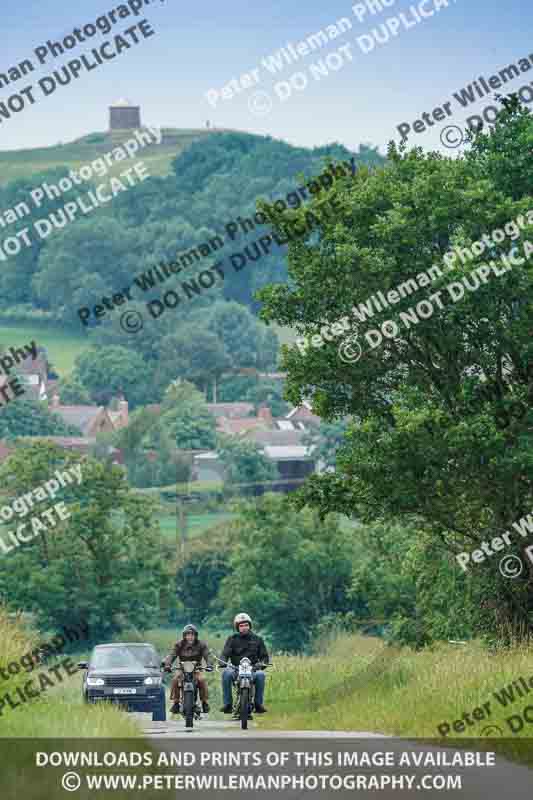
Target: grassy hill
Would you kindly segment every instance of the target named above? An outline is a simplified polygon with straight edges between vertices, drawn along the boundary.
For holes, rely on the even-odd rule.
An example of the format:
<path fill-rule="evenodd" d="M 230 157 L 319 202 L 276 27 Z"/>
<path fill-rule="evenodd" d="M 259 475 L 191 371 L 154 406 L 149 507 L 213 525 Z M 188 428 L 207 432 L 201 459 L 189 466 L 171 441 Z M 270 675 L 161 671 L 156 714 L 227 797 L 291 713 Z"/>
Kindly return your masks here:
<path fill-rule="evenodd" d="M 50 360 L 60 376 L 67 375 L 72 371 L 76 357 L 90 346 L 86 336 L 73 330 L 66 328 L 60 324 L 54 325 L 35 322 L 1 322 L 0 324 L 0 346 L 7 348 L 11 346 L 21 346 L 35 340 L 38 346 L 43 346 L 47 348 Z"/>
<path fill-rule="evenodd" d="M 61 166 L 65 166 L 74 170 L 110 151 L 124 140 L 131 137 L 131 130 L 111 133 L 107 132 L 93 133 L 73 142 L 47 147 L 23 150 L 0 151 L 0 184 L 5 184 L 12 180 L 29 177 L 38 172 Z M 151 176 L 166 176 L 170 171 L 170 164 L 173 158 L 181 152 L 194 141 L 210 135 L 213 131 L 205 129 L 185 129 L 163 128 L 163 142 L 159 145 L 151 145 L 139 149 L 139 156 L 145 163 Z M 112 167 L 111 174 L 117 174 L 124 170 L 124 162 L 118 162 Z"/>

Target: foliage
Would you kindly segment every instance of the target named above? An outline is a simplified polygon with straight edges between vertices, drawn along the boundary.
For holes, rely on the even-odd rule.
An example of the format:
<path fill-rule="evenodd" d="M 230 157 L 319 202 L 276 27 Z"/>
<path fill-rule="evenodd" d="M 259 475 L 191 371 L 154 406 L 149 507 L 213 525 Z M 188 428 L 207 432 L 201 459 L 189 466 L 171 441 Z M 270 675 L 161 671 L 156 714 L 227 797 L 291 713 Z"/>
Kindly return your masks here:
<path fill-rule="evenodd" d="M 177 381 L 170 385 L 165 393 L 161 409 L 161 416 L 158 426 L 164 427 L 175 442 L 178 449 L 199 449 L 212 448 L 215 443 L 215 431 L 216 423 L 215 419 L 209 412 L 203 396 L 193 385 L 186 381 Z"/>
<path fill-rule="evenodd" d="M 216 447 L 219 460 L 224 467 L 225 481 L 228 485 L 258 483 L 275 480 L 278 476 L 275 464 L 262 454 L 262 447 L 255 442 L 221 434 L 217 438 L 217 443 Z"/>
<path fill-rule="evenodd" d="M 146 367 L 143 360 L 139 355 L 119 346 L 94 348 L 83 353 L 75 361 L 74 378 L 84 386 L 91 394 L 92 399 L 99 404 L 107 404 L 112 396 L 119 394 L 126 395 L 134 407 L 143 399 L 143 382 L 140 377 L 146 378 Z"/>
<path fill-rule="evenodd" d="M 351 610 L 348 595 L 351 577 L 351 547 L 348 536 L 332 517 L 321 524 L 316 515 L 306 511 L 299 513 L 289 509 L 284 499 L 268 494 L 255 504 L 241 505 L 241 515 L 235 523 L 234 538 L 229 560 L 230 574 L 222 581 L 219 597 L 228 618 L 244 608 L 256 621 L 256 626 L 267 631 L 275 647 L 292 652 L 300 650 L 308 644 L 313 626 L 326 614 Z"/>
<path fill-rule="evenodd" d="M 256 414 L 260 407 L 265 405 L 269 407 L 274 417 L 283 417 L 289 412 L 289 406 L 283 398 L 283 382 L 278 380 L 268 380 L 262 379 L 253 383 L 251 387 L 241 396 L 243 400 L 254 403 Z"/>
<path fill-rule="evenodd" d="M 167 387 L 171 381 L 179 377 L 184 378 L 205 391 L 210 381 L 219 378 L 232 362 L 221 340 L 215 335 L 199 326 L 190 325 L 181 327 L 178 333 L 166 336 L 161 342 L 160 351 L 160 362 L 156 376 L 156 380 L 162 388 Z"/>
<path fill-rule="evenodd" d="M 111 637 L 128 624 L 144 628 L 157 621 L 160 593 L 166 580 L 159 554 L 159 532 L 153 517 L 154 508 L 151 503 L 132 495 L 120 467 L 107 467 L 89 458 L 84 458 L 82 465 L 82 484 L 72 483 L 61 490 L 61 497 L 70 512 L 70 518 L 11 553 L 0 568 L 0 590 L 9 608 L 34 612 L 38 626 L 51 627 L 87 621 L 92 634 L 103 639 Z M 19 448 L 0 468 L 13 498 L 48 479 L 55 468 L 67 468 L 79 460 L 74 455 L 51 445 L 40 443 Z"/>
<path fill-rule="evenodd" d="M 319 428 L 311 427 L 305 434 L 302 441 L 306 446 L 315 448 L 313 455 L 315 459 L 329 469 L 335 469 L 337 460 L 337 455 L 339 451 L 346 442 L 345 437 L 348 427 L 348 422 L 345 420 L 337 420 L 339 421 L 329 422 L 321 421 Z"/>
<path fill-rule="evenodd" d="M 326 159 L 348 159 L 351 154 L 339 145 L 310 149 L 298 148 L 267 137 L 230 133 L 211 133 L 200 138 L 178 154 L 173 162 L 172 173 L 166 177 L 150 177 L 132 191 L 122 193 L 110 204 L 52 234 L 48 239 L 36 241 L 7 262 L 0 277 L 0 306 L 5 310 L 17 305 L 30 304 L 39 312 L 59 313 L 62 319 L 80 327 L 77 308 L 91 306 L 133 284 L 133 278 L 163 260 L 170 260 L 219 234 L 226 237 L 225 248 L 216 256 L 224 259 L 251 237 L 239 233 L 234 241 L 226 236 L 225 225 L 239 216 L 248 217 L 255 212 L 257 198 L 276 199 L 295 189 L 303 175 L 308 178 L 320 172 Z M 215 297 L 221 293 L 226 300 L 236 300 L 255 310 L 253 290 L 273 279 L 286 280 L 284 251 L 280 250 L 262 259 L 261 270 L 231 271 L 231 279 L 225 280 L 219 292 L 214 288 L 210 294 Z M 68 174 L 68 165 L 30 175 L 0 188 L 0 201 L 3 208 L 12 208 L 16 203 L 27 200 L 28 190 L 44 182 L 56 183 Z M 88 160 L 97 155 L 93 146 L 78 144 L 61 148 L 54 157 L 63 164 L 75 157 L 72 167 L 77 169 L 85 151 Z M 64 198 L 45 199 L 39 209 L 39 216 L 46 217 L 64 204 Z M 383 162 L 383 157 L 363 147 L 357 157 L 360 162 Z M 123 335 L 120 342 L 135 352 L 144 336 Z M 160 296 L 162 286 L 144 294 L 133 285 L 134 298 L 140 301 Z M 172 317 L 176 328 L 177 315 L 168 313 L 154 327 L 169 333 L 166 318 Z M 192 300 L 191 307 L 198 308 L 206 305 L 206 294 Z M 111 328 L 109 311 L 98 324 L 100 330 Z M 25 218 L 14 224 L 14 232 L 24 228 L 29 221 Z M 179 284 L 170 278 L 164 286 L 173 289 Z M 256 226 L 256 234 L 263 235 L 267 232 L 264 226 Z M 212 260 L 206 259 L 205 266 L 212 266 Z M 47 158 L 39 161 L 45 167 Z"/>
<path fill-rule="evenodd" d="M 229 565 L 231 533 L 231 526 L 223 524 L 214 529 L 210 530 L 209 536 L 199 537 L 192 541 L 188 548 L 185 560 L 178 569 L 176 575 L 176 592 L 178 600 L 182 603 L 188 615 L 197 623 L 203 623 L 209 615 L 213 613 L 216 605 L 215 601 L 221 582 L 229 573 L 230 569 Z"/>
<path fill-rule="evenodd" d="M 56 414 L 50 412 L 45 403 L 33 399 L 27 392 L 26 394 L 15 399 L 0 409 L 0 438 L 9 440 L 19 436 L 45 436 L 49 435 L 64 436 L 81 436 L 81 431 L 74 426 L 66 423 Z"/>
<path fill-rule="evenodd" d="M 352 299 L 387 291 L 437 264 L 444 270 L 443 256 L 454 246 L 465 247 L 522 215 L 525 226 L 516 253 L 527 258 L 500 277 L 493 276 L 474 293 L 467 291 L 461 302 L 453 303 L 445 289 L 451 276 L 445 272 L 415 299 L 408 294 L 368 324 L 378 331 L 383 315 L 399 323 L 395 338 L 384 337 L 379 349 L 366 349 L 359 361 L 349 366 L 340 360 L 335 341 L 302 354 L 295 348 L 285 349 L 283 361 L 288 373 L 288 395 L 293 404 L 311 396 L 317 413 L 329 420 L 352 414 L 361 421 L 349 429 L 347 447 L 337 459 L 337 474 L 310 478 L 297 500 L 298 508 L 310 504 L 323 515 L 336 510 L 369 522 L 378 517 L 408 521 L 415 516 L 417 528 L 442 549 L 441 560 L 504 531 L 533 505 L 532 352 L 531 328 L 533 269 L 523 242 L 532 236 L 531 209 L 533 117 L 528 111 L 507 103 L 490 135 L 477 134 L 467 157 L 449 159 L 435 153 L 398 152 L 392 143 L 389 150 L 390 166 L 370 172 L 361 169 L 349 186 L 334 185 L 339 212 L 334 224 L 322 223 L 313 239 L 291 245 L 290 284 L 263 291 L 265 319 L 298 327 L 306 335 L 319 332 L 321 325 L 350 314 Z M 509 582 L 497 574 L 496 565 L 486 566 L 493 576 L 495 606 L 488 611 L 484 629 L 496 632 L 503 624 L 516 631 L 529 629 L 533 604 L 529 573 Z M 440 289 L 442 304 L 430 318 L 408 326 L 402 323 L 398 314 Z M 509 238 L 464 264 L 456 257 L 451 278 L 458 281 L 486 260 L 509 253 Z M 352 318 L 360 336 L 369 326 Z M 510 166 L 518 152 L 519 169 Z M 277 215 L 277 226 L 283 226 L 282 215 Z"/>
<path fill-rule="evenodd" d="M 88 391 L 79 380 L 71 376 L 60 378 L 57 388 L 57 392 L 60 398 L 61 404 L 67 405 L 72 404 L 91 404 L 91 398 Z"/>
<path fill-rule="evenodd" d="M 154 442 L 152 451 L 148 454 L 142 450 L 137 451 L 134 458 L 129 460 L 127 464 L 128 470 L 128 479 L 133 486 L 141 488 L 164 486 L 177 482 L 187 482 L 190 478 L 191 470 L 190 459 L 180 455 L 176 447 L 165 430 L 156 425 L 152 432 Z"/>

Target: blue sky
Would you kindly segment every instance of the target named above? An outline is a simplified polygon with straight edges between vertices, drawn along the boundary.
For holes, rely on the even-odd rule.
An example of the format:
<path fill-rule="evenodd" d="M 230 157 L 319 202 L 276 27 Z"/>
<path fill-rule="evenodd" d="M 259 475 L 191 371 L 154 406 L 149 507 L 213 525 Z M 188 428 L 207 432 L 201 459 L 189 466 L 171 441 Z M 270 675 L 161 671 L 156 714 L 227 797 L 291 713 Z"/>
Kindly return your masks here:
<path fill-rule="evenodd" d="M 146 17 L 157 33 L 115 58 L 44 98 L 38 89 L 35 94 L 38 102 L 0 124 L 0 150 L 42 146 L 68 141 L 92 131 L 107 129 L 109 104 L 123 95 L 141 106 L 144 123 L 183 128 L 204 127 L 208 118 L 214 125 L 268 135 L 300 145 L 317 146 L 336 140 L 355 150 L 361 142 L 376 145 L 384 153 L 388 139 L 398 138 L 397 124 L 410 122 L 450 100 L 454 117 L 410 138 L 410 143 L 442 150 L 438 137 L 445 124 L 462 125 L 466 117 L 493 103 L 490 97 L 477 100 L 470 110 L 461 109 L 451 95 L 481 75 L 487 79 L 507 65 L 533 53 L 533 44 L 527 34 L 533 20 L 533 5 L 517 0 L 489 6 L 484 0 L 448 0 L 450 6 L 406 30 L 402 23 L 396 36 L 364 55 L 355 39 L 402 12 L 412 22 L 411 6 L 419 6 L 420 0 L 390 0 L 388 9 L 359 21 L 351 9 L 354 3 L 344 0 L 309 0 L 300 7 L 277 0 L 250 5 L 249 0 L 233 0 L 231 6 L 210 0 L 185 5 L 174 0 L 152 0 L 139 17 L 122 18 L 108 35 L 98 34 L 63 57 L 51 60 L 27 77 L 0 90 L 0 103 L 29 83 L 36 84 L 40 78 Z M 68 0 L 26 0 L 3 8 L 4 32 L 0 74 L 27 57 L 38 63 L 32 51 L 48 39 L 57 40 L 119 6 L 120 2 L 85 1 L 76 11 Z M 261 59 L 292 42 L 293 46 L 344 17 L 350 19 L 352 29 L 273 76 L 261 65 Z M 222 90 L 223 85 L 257 67 L 260 83 L 212 109 L 204 95 L 210 89 Z M 308 67 L 350 43 L 353 62 L 344 57 L 342 68 L 317 82 Z M 276 82 L 287 80 L 294 72 L 303 72 L 309 81 L 304 91 L 296 91 L 282 104 L 273 87 Z M 250 95 L 259 90 L 272 98 L 272 110 L 264 116 L 253 115 L 248 106 Z M 533 69 L 507 85 L 516 89 L 533 81 Z M 436 0 L 426 0 L 426 11 Z"/>

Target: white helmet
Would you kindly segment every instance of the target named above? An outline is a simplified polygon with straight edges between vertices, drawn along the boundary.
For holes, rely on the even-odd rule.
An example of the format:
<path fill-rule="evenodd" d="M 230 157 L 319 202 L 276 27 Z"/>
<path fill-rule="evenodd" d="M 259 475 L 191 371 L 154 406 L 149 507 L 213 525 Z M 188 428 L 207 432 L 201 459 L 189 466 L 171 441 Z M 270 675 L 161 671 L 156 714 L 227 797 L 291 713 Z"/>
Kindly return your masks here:
<path fill-rule="evenodd" d="M 235 616 L 233 623 L 235 629 L 238 633 L 239 627 L 238 629 L 239 623 L 248 622 L 251 630 L 252 626 L 252 621 L 249 615 L 245 613 L 240 613 Z"/>

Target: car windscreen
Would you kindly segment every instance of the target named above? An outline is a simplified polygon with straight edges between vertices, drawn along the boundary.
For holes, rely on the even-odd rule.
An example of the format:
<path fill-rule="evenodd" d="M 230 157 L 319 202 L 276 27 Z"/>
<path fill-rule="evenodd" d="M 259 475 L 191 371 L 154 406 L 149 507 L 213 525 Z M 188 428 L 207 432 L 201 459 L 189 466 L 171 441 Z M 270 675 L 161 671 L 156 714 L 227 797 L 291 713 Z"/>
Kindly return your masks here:
<path fill-rule="evenodd" d="M 154 649 L 149 647 L 129 646 L 119 646 L 106 648 L 96 649 L 92 655 L 89 667 L 93 669 L 126 668 L 139 669 L 151 666 L 157 667 L 159 663 L 158 655 Z"/>

